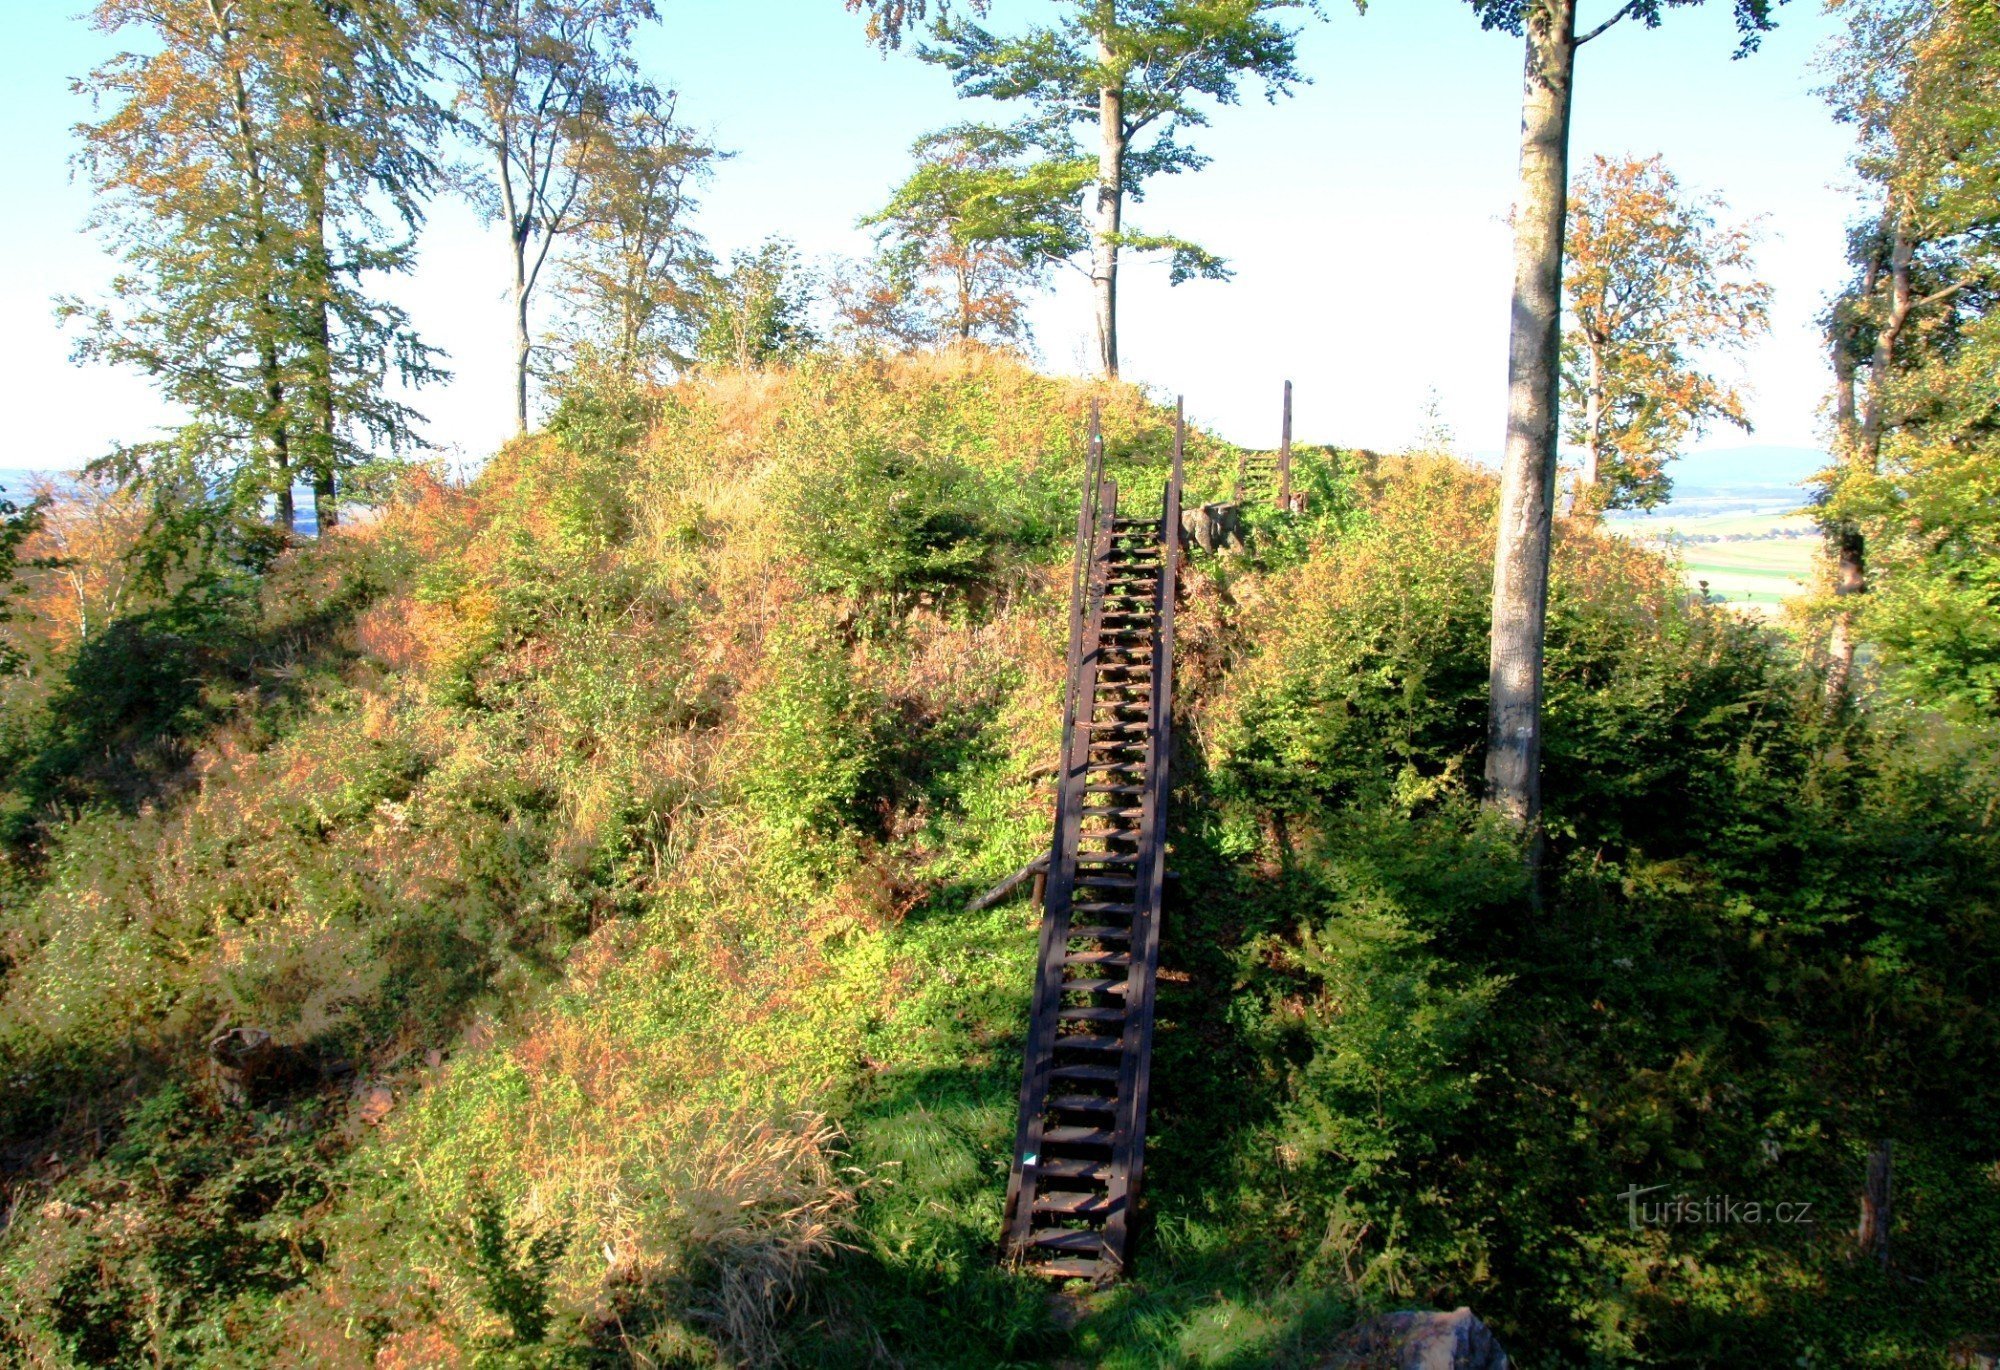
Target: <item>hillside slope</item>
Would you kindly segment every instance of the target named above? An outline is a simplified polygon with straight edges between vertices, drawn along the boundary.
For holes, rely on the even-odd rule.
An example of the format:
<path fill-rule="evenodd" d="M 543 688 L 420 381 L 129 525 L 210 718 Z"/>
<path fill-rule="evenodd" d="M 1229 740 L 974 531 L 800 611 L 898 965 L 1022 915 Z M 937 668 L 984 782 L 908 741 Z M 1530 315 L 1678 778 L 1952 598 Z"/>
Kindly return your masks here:
<path fill-rule="evenodd" d="M 1088 402 L 1104 401 L 1110 469 L 1133 491 L 1158 488 L 1172 416 L 1134 391 L 1043 378 L 1002 357 L 966 354 L 690 381 L 660 396 L 573 393 L 546 433 L 510 446 L 467 491 L 414 481 L 379 521 L 290 554 L 265 575 L 254 646 L 168 673 L 190 702 L 161 726 L 161 783 L 146 792 L 56 773 L 62 708 L 9 733 L 9 811 L 41 825 L 0 913 L 0 1133 L 10 1143 L 0 1265 L 0 1345 L 26 1364 L 1224 1364 L 1323 1363 L 1340 1328 L 1382 1305 L 1473 1302 L 1530 1363 L 1694 1363 L 1723 1353 L 1920 1364 L 1980 1326 L 2000 1263 L 2000 1144 L 1976 1120 L 1994 1116 L 1994 766 L 1934 722 L 1822 717 L 1810 673 L 1775 638 L 1686 598 L 1657 558 L 1581 526 L 1563 530 L 1551 630 L 1549 899 L 1531 905 L 1515 854 L 1471 799 L 1482 737 L 1491 483 L 1447 460 L 1302 457 L 1305 517 L 1254 516 L 1250 551 L 1196 556 L 1181 620 L 1181 712 L 1149 1185 L 1134 1279 L 1066 1306 L 994 1264 L 1036 924 L 1025 900 L 969 915 L 965 903 L 1044 844 L 1064 644 L 1067 541 Z M 1899 1258 L 1915 1283 L 1853 1263 L 1843 1231 L 1867 1146 L 1888 1134 L 1900 1145 Z M 1645 1185 L 1819 1204 L 1820 1226 L 1628 1224 L 1623 1189 Z M 1198 437 L 1189 500 L 1227 490 L 1234 453 Z"/>

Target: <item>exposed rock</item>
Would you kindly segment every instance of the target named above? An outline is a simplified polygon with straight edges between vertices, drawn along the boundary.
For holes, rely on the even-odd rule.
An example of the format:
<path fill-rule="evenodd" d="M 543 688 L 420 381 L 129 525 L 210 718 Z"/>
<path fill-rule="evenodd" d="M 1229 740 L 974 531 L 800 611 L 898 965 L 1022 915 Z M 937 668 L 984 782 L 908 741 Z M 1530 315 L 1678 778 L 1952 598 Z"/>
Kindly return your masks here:
<path fill-rule="evenodd" d="M 371 1084 L 360 1087 L 355 1093 L 359 1101 L 358 1119 L 365 1126 L 378 1126 L 395 1107 L 395 1095 L 387 1085 Z"/>
<path fill-rule="evenodd" d="M 1480 1370 L 1508 1370 L 1510 1360 L 1492 1332 L 1469 1308 L 1461 1307 L 1451 1312 L 1409 1311 L 1381 1315 L 1347 1333 L 1338 1352 L 1324 1364 L 1327 1370 Z"/>
<path fill-rule="evenodd" d="M 1181 516 L 1184 540 L 1191 541 L 1208 553 L 1232 546 L 1241 548 L 1244 544 L 1240 507 L 1231 501 L 1205 504 L 1193 509 L 1184 509 Z"/>

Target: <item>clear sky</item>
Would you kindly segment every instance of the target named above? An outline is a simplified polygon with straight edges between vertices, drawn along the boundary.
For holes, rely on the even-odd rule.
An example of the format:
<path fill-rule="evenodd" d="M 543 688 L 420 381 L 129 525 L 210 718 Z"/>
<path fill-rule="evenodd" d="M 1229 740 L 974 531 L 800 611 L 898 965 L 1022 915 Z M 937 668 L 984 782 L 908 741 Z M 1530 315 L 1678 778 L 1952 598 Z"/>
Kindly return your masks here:
<path fill-rule="evenodd" d="M 1431 391 L 1465 450 L 1496 451 L 1503 431 L 1509 254 L 1506 221 L 1517 166 L 1520 40 L 1480 30 L 1463 0 L 1376 0 L 1365 16 L 1326 0 L 1329 22 L 1306 25 L 1300 63 L 1314 84 L 1273 106 L 1254 96 L 1219 112 L 1200 144 L 1215 160 L 1205 172 L 1157 183 L 1127 223 L 1193 238 L 1233 262 L 1235 280 L 1168 288 L 1163 268 L 1135 267 L 1120 285 L 1125 374 L 1165 394 L 1186 393 L 1191 415 L 1243 443 L 1275 443 L 1280 381 L 1295 380 L 1299 438 L 1390 448 L 1412 439 Z M 1845 164 L 1850 142 L 1813 93 L 1812 57 L 1831 27 L 1814 0 L 1793 0 L 1759 53 L 1738 61 L 1726 3 L 1668 12 L 1658 32 L 1623 23 L 1580 53 L 1573 155 L 1662 153 L 1685 184 L 1724 193 L 1735 216 L 1765 216 L 1761 269 L 1776 289 L 1775 331 L 1749 360 L 1756 435 L 1712 434 L 1706 446 L 1814 445 L 1825 371 L 1813 318 L 1842 275 L 1842 235 L 1855 201 Z M 658 0 L 664 19 L 640 44 L 648 73 L 681 93 L 680 113 L 734 152 L 709 189 L 701 225 L 722 252 L 782 231 L 809 256 L 865 253 L 869 239 L 854 226 L 906 171 L 908 144 L 924 131 L 969 116 L 943 73 L 906 55 L 878 56 L 838 0 Z M 0 400 L 6 411 L 0 468 L 71 468 L 169 418 L 137 378 L 72 365 L 49 298 L 102 292 L 113 266 L 84 228 L 90 195 L 69 173 L 70 127 L 90 111 L 68 86 L 115 46 L 76 16 L 83 0 L 0 0 L 10 41 L 0 47 L 0 146 L 7 147 L 9 211 L 0 221 Z M 475 460 L 507 435 L 510 425 L 505 242 L 458 205 L 440 201 L 425 237 L 419 273 L 393 287 L 427 338 L 449 351 L 456 379 L 419 397 L 434 439 Z M 1085 371 L 1090 345 L 1088 302 L 1079 278 L 1062 281 L 1032 312 L 1042 362 L 1054 370 Z M 1048 0 L 997 0 L 995 25 L 1048 12 Z M 1611 9 L 1614 0 L 1583 0 L 1586 26 Z"/>

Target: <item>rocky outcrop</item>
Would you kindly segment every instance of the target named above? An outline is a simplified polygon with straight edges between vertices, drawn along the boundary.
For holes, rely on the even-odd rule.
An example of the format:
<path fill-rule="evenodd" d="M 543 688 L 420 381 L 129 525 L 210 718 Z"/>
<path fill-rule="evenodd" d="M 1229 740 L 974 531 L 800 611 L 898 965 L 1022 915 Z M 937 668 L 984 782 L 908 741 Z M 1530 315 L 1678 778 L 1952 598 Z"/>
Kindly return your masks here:
<path fill-rule="evenodd" d="M 1343 1338 L 1340 1349 L 1323 1364 L 1324 1370 L 1508 1370 L 1511 1361 L 1490 1329 L 1467 1307 L 1450 1311 L 1408 1311 L 1381 1315 L 1354 1329 Z"/>

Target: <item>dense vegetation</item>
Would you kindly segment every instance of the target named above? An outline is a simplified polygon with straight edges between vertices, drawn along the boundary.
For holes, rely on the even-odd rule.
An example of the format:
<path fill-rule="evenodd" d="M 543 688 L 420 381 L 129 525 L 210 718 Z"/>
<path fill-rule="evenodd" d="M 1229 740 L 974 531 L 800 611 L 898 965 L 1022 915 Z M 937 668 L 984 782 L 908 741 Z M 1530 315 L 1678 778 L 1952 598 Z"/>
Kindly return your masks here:
<path fill-rule="evenodd" d="M 1087 401 L 1104 400 L 1113 472 L 1141 497 L 1157 488 L 1171 417 L 1129 388 L 1054 380 L 980 352 L 690 379 L 660 392 L 574 384 L 546 433 L 514 442 L 465 490 L 411 474 L 379 518 L 275 556 L 246 533 L 172 559 L 88 634 L 34 634 L 4 696 L 5 902 L 0 912 L 0 1356 L 29 1364 L 675 1364 L 1314 1363 L 1365 1309 L 1470 1301 L 1528 1364 L 1938 1364 L 1988 1318 L 2000 1256 L 1995 754 L 1984 733 L 1883 696 L 1833 707 L 1791 641 L 1689 597 L 1667 564 L 1580 521 L 1559 528 L 1547 680 L 1551 871 L 1538 905 L 1473 787 L 1483 740 L 1494 483 L 1443 456 L 1302 453 L 1308 512 L 1255 518 L 1249 550 L 1196 556 L 1182 619 L 1179 745 L 1146 1225 L 1130 1282 L 1063 1302 L 994 1264 L 1035 930 L 1026 902 L 961 911 L 1045 842 L 1072 492 Z M 1857 1258 L 1851 1224 L 1869 1148 L 1887 1137 L 1898 1159 L 1892 1268 Z M 1763 1204 L 1763 1221 L 1627 1222 L 1631 1187 Z M 219 1068 L 207 1043 L 249 1028 L 272 1034 L 253 1071 Z M 1225 490 L 1235 454 L 1198 438 L 1193 491 Z"/>

